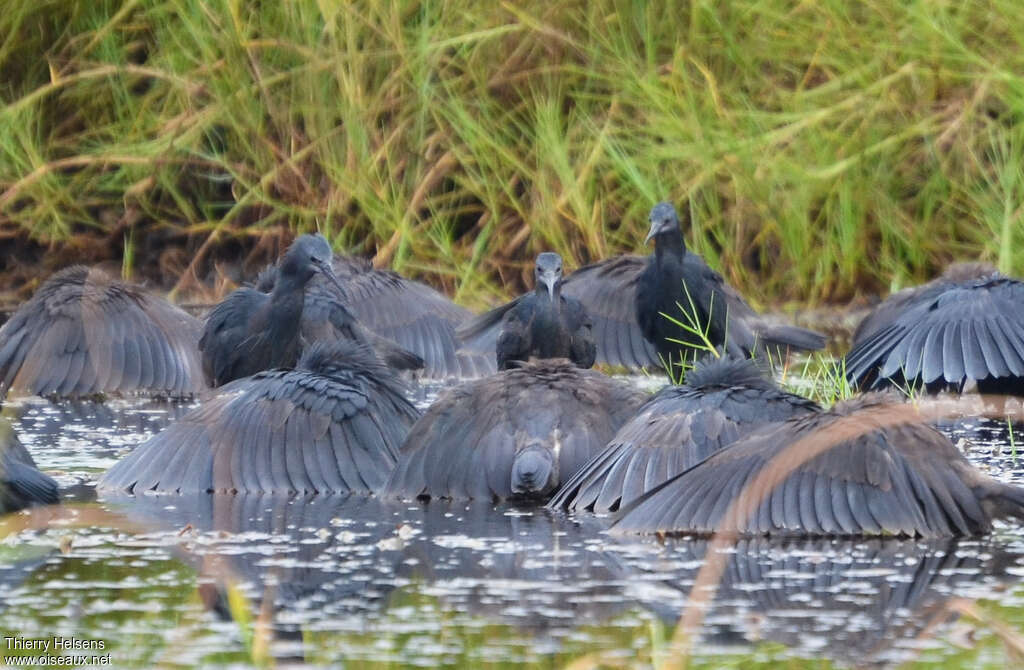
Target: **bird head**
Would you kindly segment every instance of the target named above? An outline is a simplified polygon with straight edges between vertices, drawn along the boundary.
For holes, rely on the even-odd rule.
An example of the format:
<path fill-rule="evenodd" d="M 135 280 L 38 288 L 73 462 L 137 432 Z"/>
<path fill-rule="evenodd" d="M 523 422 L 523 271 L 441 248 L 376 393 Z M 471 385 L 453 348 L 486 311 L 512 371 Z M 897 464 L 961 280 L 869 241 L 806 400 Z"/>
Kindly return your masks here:
<path fill-rule="evenodd" d="M 539 441 L 534 441 L 524 446 L 517 452 L 513 463 L 511 475 L 511 488 L 513 496 L 528 498 L 544 498 L 558 487 L 559 479 L 559 472 L 557 456 L 549 446 Z"/>
<path fill-rule="evenodd" d="M 538 255 L 535 264 L 535 279 L 537 287 L 546 286 L 550 296 L 555 297 L 557 288 L 561 285 L 563 274 L 563 265 L 561 257 L 557 253 L 549 252 L 545 252 Z"/>
<path fill-rule="evenodd" d="M 666 234 L 678 232 L 680 227 L 680 221 L 676 210 L 672 204 L 668 202 L 661 202 L 654 206 L 651 211 L 649 216 L 650 228 L 649 232 L 644 241 L 645 244 L 649 243 L 651 239 Z"/>
<path fill-rule="evenodd" d="M 281 265 L 280 274 L 291 278 L 303 286 L 318 272 L 326 277 L 344 293 L 344 288 L 334 274 L 331 264 L 333 254 L 330 246 L 326 239 L 320 234 L 306 234 L 297 238 L 286 252 Z"/>

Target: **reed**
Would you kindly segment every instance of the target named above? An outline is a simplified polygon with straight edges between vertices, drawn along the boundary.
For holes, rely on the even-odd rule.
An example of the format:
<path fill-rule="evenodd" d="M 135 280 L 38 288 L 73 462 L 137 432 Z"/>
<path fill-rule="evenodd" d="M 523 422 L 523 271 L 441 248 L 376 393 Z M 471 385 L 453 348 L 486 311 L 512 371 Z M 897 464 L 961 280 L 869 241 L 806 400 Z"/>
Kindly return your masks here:
<path fill-rule="evenodd" d="M 288 230 L 322 229 L 337 246 L 430 281 L 475 308 L 523 290 L 536 252 L 556 250 L 570 267 L 619 252 L 639 251 L 650 206 L 663 198 L 691 208 L 695 223 L 688 242 L 756 303 L 839 301 L 929 278 L 950 258 L 985 259 L 1012 273 L 1024 272 L 1024 176 L 1024 9 L 1017 0 L 957 3 L 931 2 L 738 0 L 730 3 L 547 2 L 482 3 L 465 0 L 330 0 L 248 4 L 225 0 L 12 0 L 0 17 L 0 233 L 54 247 L 108 241 L 91 252 L 131 239 L 135 270 L 155 268 L 174 279 L 190 270 L 205 278 L 212 269 L 210 249 Z"/>

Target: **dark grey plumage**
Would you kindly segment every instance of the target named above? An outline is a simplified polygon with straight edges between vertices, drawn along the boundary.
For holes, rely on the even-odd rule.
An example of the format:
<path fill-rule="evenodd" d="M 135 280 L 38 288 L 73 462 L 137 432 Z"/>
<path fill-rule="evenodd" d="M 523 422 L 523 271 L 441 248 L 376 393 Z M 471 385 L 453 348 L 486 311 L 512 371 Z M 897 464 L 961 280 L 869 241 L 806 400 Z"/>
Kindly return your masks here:
<path fill-rule="evenodd" d="M 302 351 L 302 326 L 305 313 L 316 309 L 317 301 L 311 298 L 307 309 L 306 286 L 317 272 L 337 283 L 330 265 L 332 252 L 324 236 L 317 234 L 298 236 L 282 258 L 270 295 L 249 287 L 236 290 L 214 308 L 207 317 L 199 347 L 202 354 L 203 370 L 210 385 L 216 386 L 269 369 L 294 367 Z M 307 343 L 317 340 L 315 333 Z"/>
<path fill-rule="evenodd" d="M 675 366 L 699 357 L 705 349 L 703 339 L 684 326 L 704 331 L 709 342 L 723 353 L 745 358 L 769 348 L 822 349 L 825 343 L 824 336 L 811 331 L 791 326 L 770 327 L 721 276 L 707 265 L 701 257 L 687 250 L 676 211 L 671 203 L 663 202 L 656 205 L 650 212 L 650 229 L 646 241 L 654 240 L 655 247 L 636 283 L 636 319 L 644 336 L 656 349 L 661 361 Z M 669 316 L 685 325 L 680 326 L 664 316 Z"/>
<path fill-rule="evenodd" d="M 80 396 L 102 393 L 153 393 L 179 396 L 192 395 L 205 388 L 197 345 L 202 324 L 198 320 L 164 300 L 123 282 L 113 280 L 99 270 L 74 265 L 55 274 L 0 329 L 0 391 L 39 395 Z"/>
<path fill-rule="evenodd" d="M 538 255 L 535 264 L 536 290 L 488 312 L 468 323 L 458 331 L 467 349 L 475 351 L 491 350 L 495 352 L 498 370 L 506 370 L 521 362 L 533 359 L 565 358 L 582 368 L 591 368 L 597 355 L 590 318 L 580 301 L 562 294 L 562 259 L 558 254 L 546 252 Z"/>
<path fill-rule="evenodd" d="M 301 341 L 305 344 L 319 342 L 347 341 L 369 345 L 383 362 L 397 370 L 418 370 L 424 367 L 424 360 L 419 356 L 368 328 L 347 308 L 338 284 L 326 278 L 315 278 L 306 286 L 305 301 L 300 324 Z"/>
<path fill-rule="evenodd" d="M 645 257 L 634 255 L 623 255 L 581 267 L 564 280 L 563 294 L 578 300 L 584 305 L 593 324 L 592 329 L 596 345 L 596 362 L 635 370 L 660 368 L 657 349 L 643 335 L 636 318 L 636 300 L 637 284 L 647 261 Z"/>
<path fill-rule="evenodd" d="M 420 413 L 406 400 L 399 380 L 363 345 L 342 342 L 317 344 L 304 354 L 297 370 L 270 370 L 227 384 L 215 396 L 143 444 L 108 471 L 99 482 L 99 488 L 130 490 L 137 494 L 149 490 L 184 493 L 206 492 L 287 493 L 372 493 L 385 482 L 397 458 L 397 448 Z"/>
<path fill-rule="evenodd" d="M 697 255 L 686 249 L 675 210 L 670 203 L 661 203 L 652 210 L 650 239 L 655 239 L 655 253 L 650 256 L 622 255 L 584 266 L 563 280 L 562 296 L 579 300 L 591 321 L 596 350 L 596 362 L 637 370 L 661 367 L 661 357 L 671 356 L 678 361 L 681 349 L 690 361 L 704 352 L 692 347 L 695 338 L 668 321 L 661 312 L 686 322 L 677 303 L 689 311 L 690 302 L 683 289 L 684 278 L 696 309 L 695 319 L 704 327 L 710 322 L 709 339 L 721 350 L 737 357 L 746 357 L 765 348 L 821 349 L 825 343 L 823 335 L 797 327 L 769 325 L 747 304 L 745 300 Z M 493 351 L 501 328 L 503 311 L 492 311 L 461 331 L 466 348 L 475 351 Z M 671 343 L 667 338 L 679 339 L 692 345 Z M 511 308 L 512 303 L 497 310 Z"/>
<path fill-rule="evenodd" d="M 38 470 L 32 457 L 18 439 L 10 425 L 4 422 L 0 424 L 0 515 L 39 505 L 59 504 L 58 486 L 54 480 Z"/>
<path fill-rule="evenodd" d="M 562 259 L 558 254 L 547 252 L 538 255 L 535 264 L 536 291 L 520 298 L 517 303 L 505 316 L 496 347 L 497 366 L 502 370 L 508 369 L 516 363 L 534 358 L 566 358 L 581 368 L 591 368 L 597 355 L 592 335 L 590 319 L 579 301 L 560 295 L 563 278 Z"/>
<path fill-rule="evenodd" d="M 820 409 L 816 403 L 780 389 L 749 359 L 704 359 L 687 377 L 685 386 L 666 386 L 649 400 L 632 419 L 624 425 L 601 452 L 563 485 L 549 503 L 549 507 L 571 511 L 587 510 L 599 513 L 614 512 L 669 479 L 688 469 L 756 428 Z"/>
<path fill-rule="evenodd" d="M 488 311 L 461 327 L 458 332 L 465 350 L 478 351 L 494 351 L 499 370 L 508 370 L 518 363 L 532 359 L 567 359 L 582 368 L 593 367 L 597 354 L 590 318 L 581 301 L 562 294 L 562 257 L 555 253 L 547 252 L 538 255 L 534 268 L 536 290 Z"/>
<path fill-rule="evenodd" d="M 846 357 L 846 373 L 852 384 L 864 389 L 877 389 L 892 385 L 919 388 L 932 392 L 949 389 L 958 391 L 975 384 L 980 392 L 1024 394 L 1024 282 L 1002 276 L 990 267 L 978 264 L 957 264 L 941 278 L 920 287 L 899 292 L 881 304 L 858 325 L 850 351 Z"/>
<path fill-rule="evenodd" d="M 426 284 L 408 279 L 394 272 L 374 269 L 369 260 L 353 257 L 335 257 L 334 269 L 346 287 L 346 304 L 359 319 L 378 335 L 389 339 L 423 359 L 423 374 L 433 378 L 456 377 L 470 378 L 484 376 L 496 372 L 492 356 L 460 351 L 455 328 L 474 317 L 472 312 L 456 304 L 447 297 Z"/>
<path fill-rule="evenodd" d="M 939 277 L 922 285 L 902 289 L 890 295 L 883 301 L 872 309 L 857 325 L 852 338 L 852 346 L 856 346 L 880 330 L 892 324 L 911 305 L 918 301 L 933 299 L 952 285 L 1000 275 L 993 265 L 981 262 L 956 262 L 947 266 Z"/>
<path fill-rule="evenodd" d="M 431 378 L 463 377 L 468 378 L 491 374 L 496 370 L 492 355 L 460 350 L 455 330 L 461 324 L 472 318 L 473 314 L 426 284 L 407 279 L 394 272 L 375 269 L 368 260 L 349 256 L 334 256 L 333 268 L 344 289 L 340 292 L 334 284 L 323 278 L 315 277 L 307 289 L 307 301 L 315 294 L 337 303 L 377 337 L 372 339 L 379 355 L 395 367 L 402 369 L 422 368 L 421 375 Z M 269 290 L 273 287 L 275 271 L 261 276 L 260 290 Z M 316 316 L 322 322 L 325 316 Z M 411 353 L 416 359 L 408 359 Z"/>
<path fill-rule="evenodd" d="M 385 490 L 388 495 L 406 497 L 494 500 L 522 497 L 542 500 L 601 449 L 618 428 L 635 412 L 642 402 L 642 395 L 628 384 L 556 359 L 534 362 L 447 390 L 415 425 L 401 449 L 400 460 Z"/>
<path fill-rule="evenodd" d="M 996 482 L 973 467 L 944 435 L 925 423 L 911 406 L 889 404 L 884 399 L 868 396 L 826 411 L 806 415 L 755 431 L 626 506 L 612 529 L 620 533 L 649 533 L 658 532 L 703 535 L 734 530 L 743 535 L 824 536 L 857 536 L 890 535 L 929 538 L 988 533 L 994 517 L 1009 516 L 1024 518 L 1024 489 Z"/>
<path fill-rule="evenodd" d="M 635 317 L 635 294 L 636 284 L 646 259 L 639 256 L 621 256 L 583 267 L 564 279 L 561 284 L 561 293 L 564 300 L 578 301 L 591 324 L 590 329 L 595 349 L 595 362 L 624 367 L 635 370 L 660 367 L 656 349 L 644 339 Z M 494 355 L 507 316 L 528 294 L 478 316 L 457 330 L 464 351 Z"/>

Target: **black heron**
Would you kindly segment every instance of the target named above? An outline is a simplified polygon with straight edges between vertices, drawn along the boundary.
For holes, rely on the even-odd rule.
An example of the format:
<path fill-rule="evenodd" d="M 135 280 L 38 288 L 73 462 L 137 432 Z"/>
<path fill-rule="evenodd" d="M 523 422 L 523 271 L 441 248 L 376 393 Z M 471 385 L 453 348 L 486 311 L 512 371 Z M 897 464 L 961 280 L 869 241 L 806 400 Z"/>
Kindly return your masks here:
<path fill-rule="evenodd" d="M 765 322 L 732 287 L 699 256 L 686 249 L 677 213 L 670 203 L 659 203 L 650 213 L 651 228 L 646 241 L 654 240 L 655 252 L 649 256 L 623 255 L 599 261 L 580 268 L 564 279 L 561 286 L 562 296 L 580 301 L 591 322 L 596 349 L 596 362 L 633 369 L 661 367 L 664 359 L 679 362 L 681 356 L 691 361 L 705 352 L 705 343 L 661 314 L 666 314 L 686 324 L 688 314 L 695 328 L 706 330 L 709 342 L 722 352 L 742 357 L 768 349 L 821 349 L 826 341 L 819 333 L 791 326 L 773 326 Z M 473 351 L 487 351 L 492 349 L 502 325 L 501 319 L 491 318 L 488 323 L 476 322 L 472 330 L 466 328 L 465 347 Z"/>
<path fill-rule="evenodd" d="M 356 493 L 371 494 L 384 484 L 396 461 L 399 447 L 419 413 L 405 397 L 402 384 L 366 345 L 344 342 L 314 344 L 303 356 L 297 370 L 273 369 L 225 385 L 213 397 L 135 449 L 100 478 L 99 488 L 127 490 L 139 494 L 149 490 L 182 493 L 215 492 L 293 494 Z"/>
<path fill-rule="evenodd" d="M 55 274 L 0 328 L 0 392 L 72 397 L 108 393 L 148 393 L 176 396 L 189 396 L 206 389 L 197 345 L 202 327 L 201 322 L 165 300 L 124 282 L 113 280 L 101 271 L 74 265 Z"/>
<path fill-rule="evenodd" d="M 973 264 L 953 264 L 941 277 L 927 284 L 893 294 L 874 309 L 857 327 L 850 350 L 845 359 L 846 374 L 853 385 L 866 390 L 895 386 L 906 388 L 923 388 L 929 392 L 947 390 L 962 391 L 975 386 L 979 392 L 1024 395 L 1024 282 L 1001 275 L 988 265 Z"/>
<path fill-rule="evenodd" d="M 702 359 L 687 376 L 685 385 L 665 387 L 647 401 L 637 414 L 621 428 L 602 451 L 562 486 L 549 503 L 550 508 L 572 511 L 614 512 L 670 478 L 688 469 L 756 428 L 820 409 L 816 403 L 800 396 L 783 391 L 750 359 Z"/>
<path fill-rule="evenodd" d="M 490 349 L 495 351 L 498 369 L 507 371 L 517 363 L 537 358 L 565 358 L 582 368 L 591 368 L 596 359 L 596 346 L 593 338 L 591 321 L 580 301 L 562 294 L 563 266 L 561 257 L 557 253 L 545 252 L 537 255 L 534 272 L 536 288 L 533 292 L 525 294 L 478 317 L 461 328 L 458 334 L 476 350 Z"/>
<path fill-rule="evenodd" d="M 405 359 L 411 354 L 423 361 L 421 377 L 437 379 L 480 377 L 496 371 L 494 359 L 486 353 L 462 350 L 455 329 L 473 318 L 473 313 L 425 284 L 405 278 L 390 270 L 378 269 L 366 258 L 336 255 L 333 262 L 334 272 L 344 289 L 339 291 L 337 285 L 323 277 L 314 277 L 307 289 L 306 298 L 321 301 L 323 305 L 306 317 L 314 322 L 339 321 L 337 303 L 376 336 L 378 354 L 399 369 L 418 368 Z M 272 267 L 261 275 L 257 288 L 263 291 L 272 289 L 276 275 L 276 268 Z"/>
<path fill-rule="evenodd" d="M 791 326 L 769 326 L 719 274 L 710 268 L 700 256 L 687 250 L 680 226 L 680 219 L 673 205 L 662 201 L 650 212 L 650 229 L 645 242 L 654 241 L 655 251 L 647 260 L 636 284 L 636 319 L 646 340 L 654 346 L 662 362 L 675 366 L 699 357 L 709 344 L 733 356 L 748 357 L 767 348 L 820 350 L 825 344 L 825 337 L 812 331 Z"/>
<path fill-rule="evenodd" d="M 496 369 L 491 352 L 474 352 L 462 350 L 455 330 L 462 324 L 474 318 L 474 314 L 426 284 L 406 278 L 393 271 L 376 269 L 369 260 L 360 257 L 335 255 L 332 265 L 336 276 L 344 287 L 343 292 L 325 277 L 314 277 L 307 294 L 327 297 L 343 306 L 373 333 L 422 359 L 422 378 L 473 378 L 493 373 Z M 260 290 L 268 291 L 274 286 L 276 267 L 270 271 L 261 275 Z"/>
<path fill-rule="evenodd" d="M 445 392 L 413 427 L 401 448 L 400 459 L 385 490 L 386 495 L 412 499 L 449 498 L 493 501 L 514 498 L 543 502 L 558 486 L 604 447 L 616 430 L 633 415 L 642 402 L 642 394 L 628 384 L 576 366 L 564 359 L 542 359 L 478 380 L 474 380 Z"/>
<path fill-rule="evenodd" d="M 423 364 L 420 359 L 391 343 L 379 343 L 377 337 L 367 331 L 349 311 L 323 286 L 310 283 L 315 275 L 320 274 L 339 291 L 344 291 L 331 268 L 332 252 L 327 241 L 321 234 L 299 236 L 285 253 L 273 275 L 272 289 L 269 294 L 247 286 L 233 292 L 208 315 L 199 347 L 202 352 L 204 370 L 211 385 L 216 386 L 269 369 L 294 367 L 304 348 L 318 341 L 348 340 L 375 345 L 387 362 L 401 368 L 414 368 Z"/>
<path fill-rule="evenodd" d="M 927 424 L 912 406 L 892 403 L 888 398 L 868 395 L 840 404 L 829 410 L 807 414 L 759 429 L 656 488 L 622 510 L 611 531 L 619 533 L 665 533 L 697 536 L 731 531 L 743 536 L 895 536 L 930 538 L 977 535 L 991 531 L 993 518 L 1008 516 L 1024 518 L 1024 489 L 998 482 L 977 470 L 943 434 Z"/>

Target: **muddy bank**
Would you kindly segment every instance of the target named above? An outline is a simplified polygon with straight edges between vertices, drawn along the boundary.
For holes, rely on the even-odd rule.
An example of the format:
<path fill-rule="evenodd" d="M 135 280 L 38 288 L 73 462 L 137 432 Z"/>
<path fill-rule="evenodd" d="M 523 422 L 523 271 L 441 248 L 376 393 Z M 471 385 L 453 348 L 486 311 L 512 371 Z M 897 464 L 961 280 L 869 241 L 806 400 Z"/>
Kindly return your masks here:
<path fill-rule="evenodd" d="M 280 229 L 274 231 L 236 236 L 222 235 L 220 241 L 211 241 L 209 236 L 155 236 L 133 246 L 130 252 L 134 259 L 129 279 L 159 294 L 166 294 L 187 311 L 201 317 L 226 294 L 241 285 L 253 282 L 260 269 L 276 260 L 294 237 L 291 231 Z M 102 238 L 80 235 L 67 244 L 49 247 L 18 236 L 0 239 L 0 325 L 52 274 L 67 266 L 81 264 L 99 267 L 112 276 L 122 276 L 125 246 L 123 237 L 112 235 Z M 834 345 L 846 342 L 858 322 L 882 296 L 867 293 L 848 304 L 766 310 L 767 319 L 777 323 L 792 323 L 827 334 Z M 510 295 L 527 290 L 520 285 L 508 289 Z M 434 286 L 446 294 L 445 287 Z"/>
<path fill-rule="evenodd" d="M 41 283 L 60 269 L 77 264 L 99 267 L 113 276 L 124 276 L 158 293 L 172 293 L 177 302 L 214 302 L 236 286 L 252 279 L 263 266 L 274 261 L 294 238 L 293 232 L 285 228 L 256 232 L 243 232 L 212 236 L 207 233 L 190 235 L 176 229 L 168 231 L 150 230 L 133 236 L 129 231 L 116 228 L 108 235 L 75 235 L 68 242 L 57 245 L 42 245 L 23 235 L 0 236 L 0 308 L 7 312 L 31 296 Z M 125 265 L 126 247 L 130 265 Z"/>

